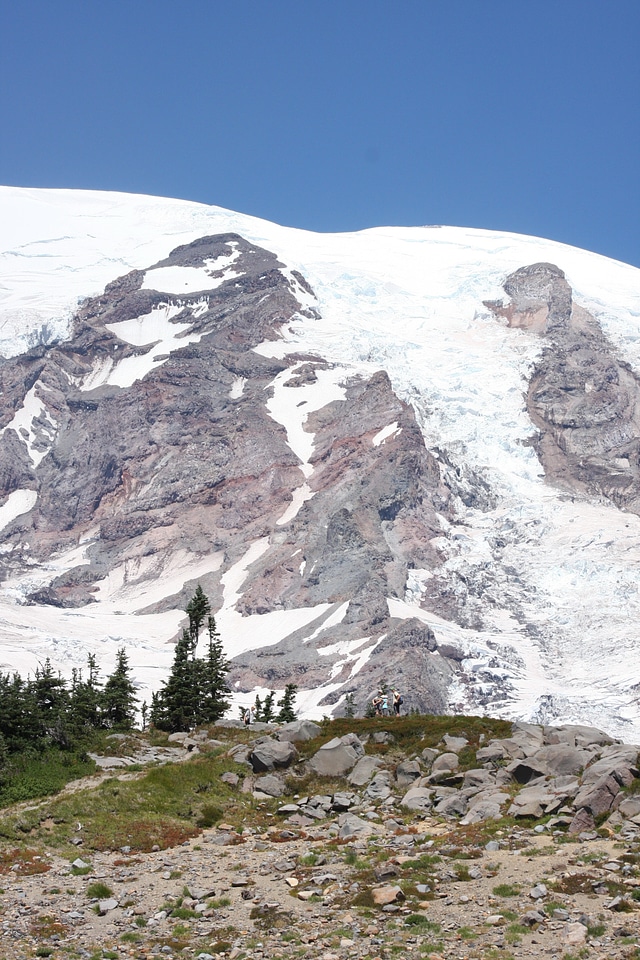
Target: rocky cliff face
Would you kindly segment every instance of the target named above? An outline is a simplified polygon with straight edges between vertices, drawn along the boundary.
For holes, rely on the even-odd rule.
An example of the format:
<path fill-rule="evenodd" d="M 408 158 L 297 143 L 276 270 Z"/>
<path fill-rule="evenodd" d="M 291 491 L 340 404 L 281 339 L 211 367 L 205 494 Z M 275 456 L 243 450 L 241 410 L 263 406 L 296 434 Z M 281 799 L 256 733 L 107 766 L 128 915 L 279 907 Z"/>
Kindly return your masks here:
<path fill-rule="evenodd" d="M 390 620 L 387 596 L 403 597 L 409 568 L 437 568 L 440 559 L 433 545 L 449 507 L 449 491 L 441 481 L 438 463 L 426 449 L 411 408 L 394 394 L 386 372 L 366 376 L 351 368 L 337 369 L 319 356 L 288 355 L 279 359 L 255 349 L 276 339 L 289 321 L 313 295 L 301 275 L 286 276 L 276 256 L 234 235 L 206 237 L 179 249 L 146 271 L 135 271 L 110 283 L 102 296 L 84 302 L 75 319 L 72 340 L 4 361 L 0 367 L 2 494 L 32 493 L 36 503 L 4 530 L 3 572 L 6 579 L 29 565 L 42 565 L 85 542 L 86 552 L 27 594 L 28 603 L 77 608 L 95 602 L 106 578 L 137 585 L 159 577 L 186 558 L 206 559 L 203 583 L 216 610 L 225 602 L 225 576 L 253 549 L 249 575 L 234 606 L 245 617 L 301 608 L 317 609 L 317 615 L 274 645 L 263 636 L 234 660 L 231 679 L 239 691 L 297 683 L 301 688 L 328 686 L 324 703 L 333 705 L 347 692 L 356 692 L 362 704 L 393 666 L 396 680 L 419 691 L 414 706 L 443 710 L 451 665 L 438 651 L 430 629 L 419 622 L 400 623 Z M 285 417 L 269 409 L 277 388 L 286 408 L 311 407 L 299 427 L 309 455 L 303 463 L 294 451 Z M 139 613 L 183 606 L 194 585 L 188 578 L 179 593 L 136 608 Z M 365 670 L 353 677 L 356 662 L 369 659 Z"/>
<path fill-rule="evenodd" d="M 540 263 L 522 268 L 509 276 L 503 285 L 511 303 L 495 307 L 497 313 L 506 317 L 511 326 L 533 331 L 543 339 L 544 348 L 530 380 L 527 395 L 527 409 L 537 430 L 534 445 L 549 480 L 577 493 L 605 497 L 620 507 L 638 513 L 640 506 L 639 466 L 640 458 L 640 379 L 619 355 L 591 314 L 573 301 L 571 288 L 562 270 L 552 264 Z"/>
<path fill-rule="evenodd" d="M 101 294 L 81 301 L 66 337 L 0 361 L 0 669 L 19 667 L 22 648 L 65 668 L 84 665 L 87 653 L 128 645 L 145 691 L 163 681 L 186 602 L 199 582 L 209 596 L 232 664 L 231 680 L 238 704 L 297 683 L 300 709 L 307 714 L 343 713 L 345 694 L 353 694 L 360 712 L 383 680 L 402 689 L 408 709 L 492 713 L 533 719 L 594 722 L 618 733 L 635 707 L 631 610 L 640 608 L 635 572 L 640 559 L 640 530 L 634 526 L 638 500 L 638 376 L 597 320 L 581 306 L 561 268 L 545 261 L 503 272 L 506 301 L 485 301 L 500 288 L 482 277 L 476 258 L 439 279 L 426 259 L 427 280 L 375 259 L 369 236 L 349 271 L 322 251 L 315 262 L 314 288 L 286 259 L 235 231 L 202 235 L 111 280 Z M 603 621 L 608 628 L 607 678 L 600 677 Z M 419 235 L 437 263 L 447 245 Z M 413 236 L 403 240 L 402 259 L 415 255 Z M 450 293 L 423 304 L 439 284 Z M 593 691 L 585 695 L 582 659 Z M 581 569 L 571 567 L 576 542 Z"/>

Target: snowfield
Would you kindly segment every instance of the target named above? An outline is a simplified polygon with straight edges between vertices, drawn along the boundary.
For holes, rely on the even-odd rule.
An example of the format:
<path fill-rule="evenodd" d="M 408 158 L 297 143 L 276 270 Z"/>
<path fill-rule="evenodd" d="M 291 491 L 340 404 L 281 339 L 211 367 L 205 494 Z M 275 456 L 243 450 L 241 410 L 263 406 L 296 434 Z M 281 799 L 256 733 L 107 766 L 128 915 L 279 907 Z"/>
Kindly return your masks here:
<path fill-rule="evenodd" d="M 546 484 L 536 454 L 524 442 L 534 433 L 523 400 L 526 378 L 542 347 L 534 334 L 506 327 L 482 303 L 505 298 L 500 284 L 515 268 L 546 260 L 564 269 L 578 303 L 590 310 L 635 371 L 640 372 L 640 270 L 580 249 L 533 237 L 454 227 L 378 228 L 350 234 L 316 234 L 277 225 L 215 207 L 151 197 L 82 191 L 0 188 L 0 355 L 15 356 L 37 343 L 66 337 L 72 313 L 82 298 L 98 294 L 115 277 L 163 260 L 173 248 L 206 235 L 234 232 L 278 254 L 288 278 L 297 269 L 313 287 L 315 299 L 305 294 L 305 305 L 317 309 L 317 318 L 300 317 L 286 330 L 283 341 L 261 345 L 264 353 L 319 352 L 336 365 L 311 386 L 283 389 L 290 370 L 275 382 L 269 412 L 287 431 L 288 442 L 308 480 L 313 437 L 302 429 L 306 413 L 342 396 L 341 369 L 387 370 L 398 395 L 413 405 L 428 447 L 444 449 L 485 478 L 498 503 L 489 513 L 460 506 L 455 538 L 444 538 L 447 570 L 469 572 L 491 565 L 493 589 L 478 599 L 489 630 L 474 632 L 425 612 L 418 603 L 428 575 L 414 570 L 404 601 L 389 600 L 392 614 L 427 621 L 439 638 L 466 650 L 465 668 L 478 678 L 478 689 L 509 688 L 501 713 L 506 716 L 593 724 L 640 743 L 638 624 L 640 620 L 640 519 L 603 502 L 579 503 Z M 123 571 L 101 587 L 96 604 L 73 611 L 20 606 L 20 597 L 51 571 L 33 571 L 31 576 L 0 584 L 0 668 L 30 672 L 47 654 L 67 673 L 93 650 L 106 668 L 113 664 L 118 643 L 126 643 L 141 690 L 156 689 L 172 659 L 170 640 L 177 631 L 182 612 L 139 614 L 149 603 L 149 571 Z M 225 602 L 216 619 L 230 655 L 278 640 L 305 625 L 313 632 L 326 607 L 242 618 L 235 609 L 250 560 L 264 547 L 259 541 L 225 578 Z M 84 390 L 106 382 L 124 387 L 143 376 L 172 351 L 196 340 L 188 323 L 172 324 L 169 307 L 118 325 L 117 336 L 149 351 L 92 374 Z M 234 274 L 234 253 L 201 269 L 172 267 L 147 270 L 145 285 L 175 294 L 210 291 Z M 192 559 L 162 570 L 162 593 L 169 595 L 202 572 L 219 568 L 220 556 L 197 563 Z M 15 418 L 34 460 L 46 454 L 33 448 L 33 420 L 41 410 L 37 396 L 29 396 Z M 33 505 L 31 491 L 16 491 L 0 507 L 0 528 Z M 451 709 L 478 710 L 466 686 L 451 690 Z M 358 672 L 372 650 L 363 642 L 341 652 Z M 323 712 L 316 704 L 331 688 L 299 695 L 299 704 L 309 716 Z M 287 523 L 311 494 L 305 483 L 279 523 Z M 76 555 L 56 558 L 56 570 L 78 562 Z M 391 424 L 373 440 L 379 445 L 398 428 Z M 498 532 L 504 545 L 499 556 L 490 545 Z M 245 384 L 238 380 L 233 395 L 240 396 Z"/>

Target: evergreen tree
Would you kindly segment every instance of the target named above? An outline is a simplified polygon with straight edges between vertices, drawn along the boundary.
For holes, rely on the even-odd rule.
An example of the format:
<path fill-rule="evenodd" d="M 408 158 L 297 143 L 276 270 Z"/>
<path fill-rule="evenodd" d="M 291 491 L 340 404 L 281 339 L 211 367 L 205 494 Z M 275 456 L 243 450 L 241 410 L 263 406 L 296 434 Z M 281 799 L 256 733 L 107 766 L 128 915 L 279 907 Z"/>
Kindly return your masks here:
<path fill-rule="evenodd" d="M 137 697 L 135 695 L 135 687 L 131 678 L 131 671 L 124 646 L 118 650 L 114 672 L 107 680 L 102 696 L 102 713 L 106 728 L 117 730 L 131 730 L 135 721 Z"/>
<path fill-rule="evenodd" d="M 35 702 L 36 716 L 45 739 L 54 744 L 64 749 L 68 749 L 72 743 L 69 728 L 69 694 L 66 682 L 59 673 L 55 674 L 49 658 L 46 658 L 45 663 L 37 668 L 34 680 L 30 686 Z"/>
<path fill-rule="evenodd" d="M 175 649 L 173 665 L 167 681 L 155 696 L 156 704 L 152 706 L 152 721 L 158 728 L 173 732 L 186 731 L 195 725 L 199 697 L 192 654 L 193 646 L 192 636 L 189 630 L 184 629 Z"/>
<path fill-rule="evenodd" d="M 29 748 L 37 748 L 44 744 L 45 729 L 41 721 L 32 683 L 26 682 L 15 672 L 12 677 L 8 674 L 0 674 L 0 734 L 3 738 L 8 753 L 17 752 Z"/>
<path fill-rule="evenodd" d="M 214 722 L 221 718 L 230 706 L 229 696 L 231 692 L 226 681 L 226 677 L 229 670 L 229 663 L 224 654 L 220 637 L 217 631 L 214 616 L 208 616 L 208 644 L 207 655 L 199 671 L 200 679 L 198 714 L 197 723 L 204 723 Z"/>
<path fill-rule="evenodd" d="M 264 722 L 269 723 L 275 719 L 275 691 L 271 690 L 269 694 L 265 698 L 262 708 L 262 718 Z"/>
<path fill-rule="evenodd" d="M 230 692 L 226 682 L 229 664 L 224 654 L 214 617 L 210 615 L 210 603 L 199 584 L 186 609 L 189 619 L 189 628 L 184 630 L 176 646 L 171 672 L 166 682 L 152 700 L 150 719 L 157 728 L 173 732 L 187 730 L 199 724 L 215 722 L 226 712 L 230 704 L 229 696 Z M 208 640 L 206 657 L 196 657 L 196 649 L 205 620 L 207 624 Z"/>
<path fill-rule="evenodd" d="M 280 710 L 276 718 L 278 722 L 288 723 L 293 721 L 297 718 L 294 709 L 294 705 L 297 689 L 297 685 L 290 683 L 285 686 L 283 697 L 279 700 L 277 704 Z"/>
<path fill-rule="evenodd" d="M 89 654 L 87 663 L 88 673 L 87 681 L 83 680 L 81 671 L 73 671 L 70 705 L 70 718 L 73 725 L 79 732 L 99 729 L 103 726 L 102 707 L 103 692 L 99 678 L 99 670 L 96 660 L 95 654 Z"/>
<path fill-rule="evenodd" d="M 263 711 L 263 704 L 258 694 L 256 697 L 254 703 L 254 720 L 257 722 L 262 722 L 264 718 Z"/>
<path fill-rule="evenodd" d="M 200 631 L 207 617 L 210 613 L 210 604 L 208 599 L 199 583 L 192 598 L 187 605 L 186 610 L 189 620 L 189 632 L 193 642 L 193 650 L 194 654 L 199 639 Z"/>

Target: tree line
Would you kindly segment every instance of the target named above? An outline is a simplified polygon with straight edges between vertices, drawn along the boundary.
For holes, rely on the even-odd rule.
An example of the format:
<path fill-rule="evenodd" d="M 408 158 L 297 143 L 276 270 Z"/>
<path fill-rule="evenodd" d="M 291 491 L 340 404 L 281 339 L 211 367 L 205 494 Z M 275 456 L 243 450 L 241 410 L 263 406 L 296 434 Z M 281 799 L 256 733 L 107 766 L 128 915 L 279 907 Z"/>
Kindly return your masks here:
<path fill-rule="evenodd" d="M 48 658 L 26 681 L 17 673 L 0 673 L 0 776 L 11 755 L 46 751 L 51 748 L 66 751 L 84 749 L 96 731 L 128 731 L 135 725 L 139 701 L 125 649 L 117 651 L 115 668 L 103 684 L 95 655 L 89 654 L 85 672 L 74 668 L 70 682 L 55 672 Z M 152 697 L 150 708 L 145 702 L 141 707 L 143 729 L 148 724 L 167 733 L 182 731 L 219 720 L 230 707 L 230 691 L 226 680 L 230 665 L 225 655 L 207 597 L 199 584 L 186 608 L 189 624 L 176 644 L 173 663 L 168 678 Z M 253 719 L 286 721 L 294 719 L 295 685 L 289 684 L 275 710 L 273 690 L 262 704 L 257 696 Z M 198 656 L 198 646 L 205 639 L 203 656 Z"/>

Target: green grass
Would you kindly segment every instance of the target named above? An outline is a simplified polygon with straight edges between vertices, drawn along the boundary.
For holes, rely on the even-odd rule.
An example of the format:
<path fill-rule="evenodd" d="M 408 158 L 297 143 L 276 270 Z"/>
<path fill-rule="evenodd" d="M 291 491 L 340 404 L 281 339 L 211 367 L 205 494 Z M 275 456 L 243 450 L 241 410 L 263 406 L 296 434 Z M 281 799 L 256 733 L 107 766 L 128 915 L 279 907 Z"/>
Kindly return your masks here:
<path fill-rule="evenodd" d="M 85 755 L 51 749 L 40 755 L 12 755 L 5 771 L 0 787 L 0 809 L 16 803 L 56 794 L 70 781 L 94 773 L 96 769 L 96 764 Z"/>
<path fill-rule="evenodd" d="M 500 884 L 494 887 L 492 892 L 495 896 L 504 897 L 512 897 L 520 895 L 520 889 L 518 885 L 503 883 L 505 884 Z"/>
<path fill-rule="evenodd" d="M 63 847 L 71 840 L 78 819 L 83 823 L 83 850 L 116 850 L 125 845 L 130 845 L 132 852 L 148 852 L 156 844 L 162 849 L 177 845 L 199 834 L 201 820 L 217 819 L 219 813 L 227 808 L 227 818 L 233 800 L 233 816 L 240 824 L 252 807 L 252 798 L 240 799 L 230 786 L 221 781 L 220 775 L 234 765 L 222 759 L 202 756 L 179 765 L 171 764 L 151 768 L 139 778 L 123 781 L 111 777 L 95 788 L 90 788 L 48 801 L 46 805 L 21 814 L 20 826 L 5 820 L 0 830 L 5 836 L 18 834 L 27 830 L 53 846 Z M 55 826 L 46 831 L 41 828 L 41 822 L 46 819 Z"/>
<path fill-rule="evenodd" d="M 423 914 L 415 913 L 407 916 L 404 920 L 405 925 L 408 926 L 418 928 L 422 931 L 428 931 L 434 933 L 438 933 L 440 930 L 440 925 L 437 923 L 430 920 Z"/>
<path fill-rule="evenodd" d="M 94 899 L 103 900 L 112 896 L 113 892 L 109 886 L 100 881 L 96 881 L 87 887 L 86 894 L 89 899 Z"/>

